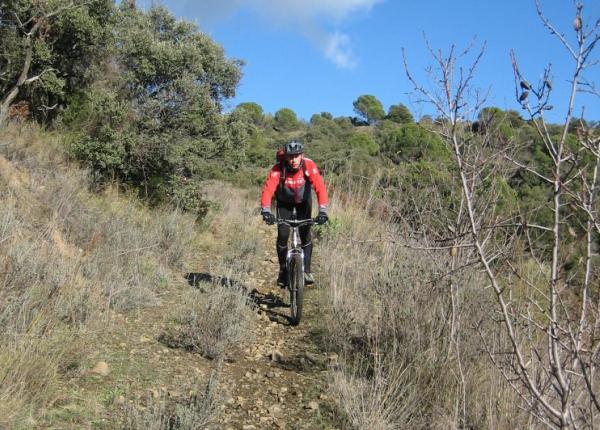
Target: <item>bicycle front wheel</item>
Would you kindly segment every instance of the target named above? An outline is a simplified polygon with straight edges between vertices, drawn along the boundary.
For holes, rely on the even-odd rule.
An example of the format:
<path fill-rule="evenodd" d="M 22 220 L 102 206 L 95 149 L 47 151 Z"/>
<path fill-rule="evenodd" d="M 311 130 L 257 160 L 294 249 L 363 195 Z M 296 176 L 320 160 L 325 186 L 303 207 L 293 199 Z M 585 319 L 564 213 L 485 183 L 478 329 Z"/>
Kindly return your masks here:
<path fill-rule="evenodd" d="M 289 287 L 290 295 L 291 323 L 293 325 L 298 325 L 302 315 L 303 296 L 304 288 L 304 279 L 302 259 L 301 255 L 297 254 L 292 257 L 290 261 L 289 273 L 290 277 Z"/>

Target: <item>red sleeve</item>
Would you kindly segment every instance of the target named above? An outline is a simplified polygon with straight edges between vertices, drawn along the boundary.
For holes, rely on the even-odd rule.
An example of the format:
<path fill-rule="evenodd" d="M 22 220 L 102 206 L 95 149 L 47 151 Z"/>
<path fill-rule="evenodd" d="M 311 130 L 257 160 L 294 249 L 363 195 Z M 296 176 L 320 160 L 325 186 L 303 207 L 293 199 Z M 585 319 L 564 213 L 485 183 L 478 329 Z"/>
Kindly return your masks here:
<path fill-rule="evenodd" d="M 327 192 L 323 178 L 316 164 L 313 160 L 307 159 L 305 158 L 306 175 L 307 175 L 311 184 L 317 195 L 318 204 L 320 208 L 326 208 L 328 201 L 328 197 Z"/>
<path fill-rule="evenodd" d="M 272 167 L 269 173 L 263 187 L 261 198 L 261 208 L 270 208 L 272 198 L 276 190 L 280 180 L 281 174 L 280 166 L 277 164 Z"/>

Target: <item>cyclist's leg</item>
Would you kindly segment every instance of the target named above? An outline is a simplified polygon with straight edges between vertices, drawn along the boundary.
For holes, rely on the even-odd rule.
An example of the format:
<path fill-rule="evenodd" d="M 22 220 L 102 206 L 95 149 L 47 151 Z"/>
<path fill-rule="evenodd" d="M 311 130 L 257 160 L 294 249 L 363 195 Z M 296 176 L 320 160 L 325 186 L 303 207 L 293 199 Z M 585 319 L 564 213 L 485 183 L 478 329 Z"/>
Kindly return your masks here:
<path fill-rule="evenodd" d="M 278 226 L 278 233 L 277 237 L 276 248 L 278 259 L 280 271 L 280 275 L 285 272 L 286 264 L 286 258 L 288 249 L 287 247 L 290 230 L 289 226 L 280 224 Z M 277 205 L 277 214 L 278 218 L 285 219 L 290 219 L 292 212 L 292 207 L 285 205 Z"/>
<path fill-rule="evenodd" d="M 304 226 L 299 229 L 300 237 L 302 243 L 302 247 L 304 252 L 304 271 L 310 274 L 311 270 L 311 265 L 313 245 L 312 238 L 311 230 L 310 226 Z M 301 219 L 310 219 L 312 216 L 312 203 L 311 198 L 305 202 L 297 206 L 298 218 Z"/>

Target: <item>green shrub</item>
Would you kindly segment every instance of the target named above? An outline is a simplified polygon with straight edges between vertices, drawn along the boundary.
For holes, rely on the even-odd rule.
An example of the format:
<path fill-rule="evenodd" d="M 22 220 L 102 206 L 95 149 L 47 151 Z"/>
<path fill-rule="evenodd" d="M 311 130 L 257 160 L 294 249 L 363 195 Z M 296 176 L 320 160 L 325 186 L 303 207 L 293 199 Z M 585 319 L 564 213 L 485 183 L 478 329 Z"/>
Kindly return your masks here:
<path fill-rule="evenodd" d="M 418 124 L 406 124 L 399 127 L 392 127 L 388 126 L 382 127 L 378 130 L 377 135 L 381 149 L 381 153 L 396 163 L 421 160 L 442 162 L 450 160 L 451 154 L 439 137 L 430 131 Z"/>
<path fill-rule="evenodd" d="M 379 150 L 379 146 L 374 140 L 370 134 L 364 133 L 357 133 L 352 135 L 348 141 L 348 143 L 352 148 L 360 150 L 365 152 L 369 155 L 374 156 L 378 154 Z"/>
<path fill-rule="evenodd" d="M 298 125 L 298 120 L 295 112 L 288 108 L 282 108 L 276 112 L 274 117 L 276 130 L 281 131 L 288 131 L 296 129 Z"/>

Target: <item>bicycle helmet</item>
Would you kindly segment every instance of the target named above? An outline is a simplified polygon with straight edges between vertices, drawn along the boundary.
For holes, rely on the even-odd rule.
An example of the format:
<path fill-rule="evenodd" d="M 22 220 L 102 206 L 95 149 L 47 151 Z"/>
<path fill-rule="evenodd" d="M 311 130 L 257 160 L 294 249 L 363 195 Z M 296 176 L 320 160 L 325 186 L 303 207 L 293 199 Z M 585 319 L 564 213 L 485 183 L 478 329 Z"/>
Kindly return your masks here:
<path fill-rule="evenodd" d="M 286 156 L 287 155 L 293 155 L 302 154 L 304 151 L 304 146 L 301 142 L 294 140 L 292 140 L 286 144 L 284 148 Z"/>

